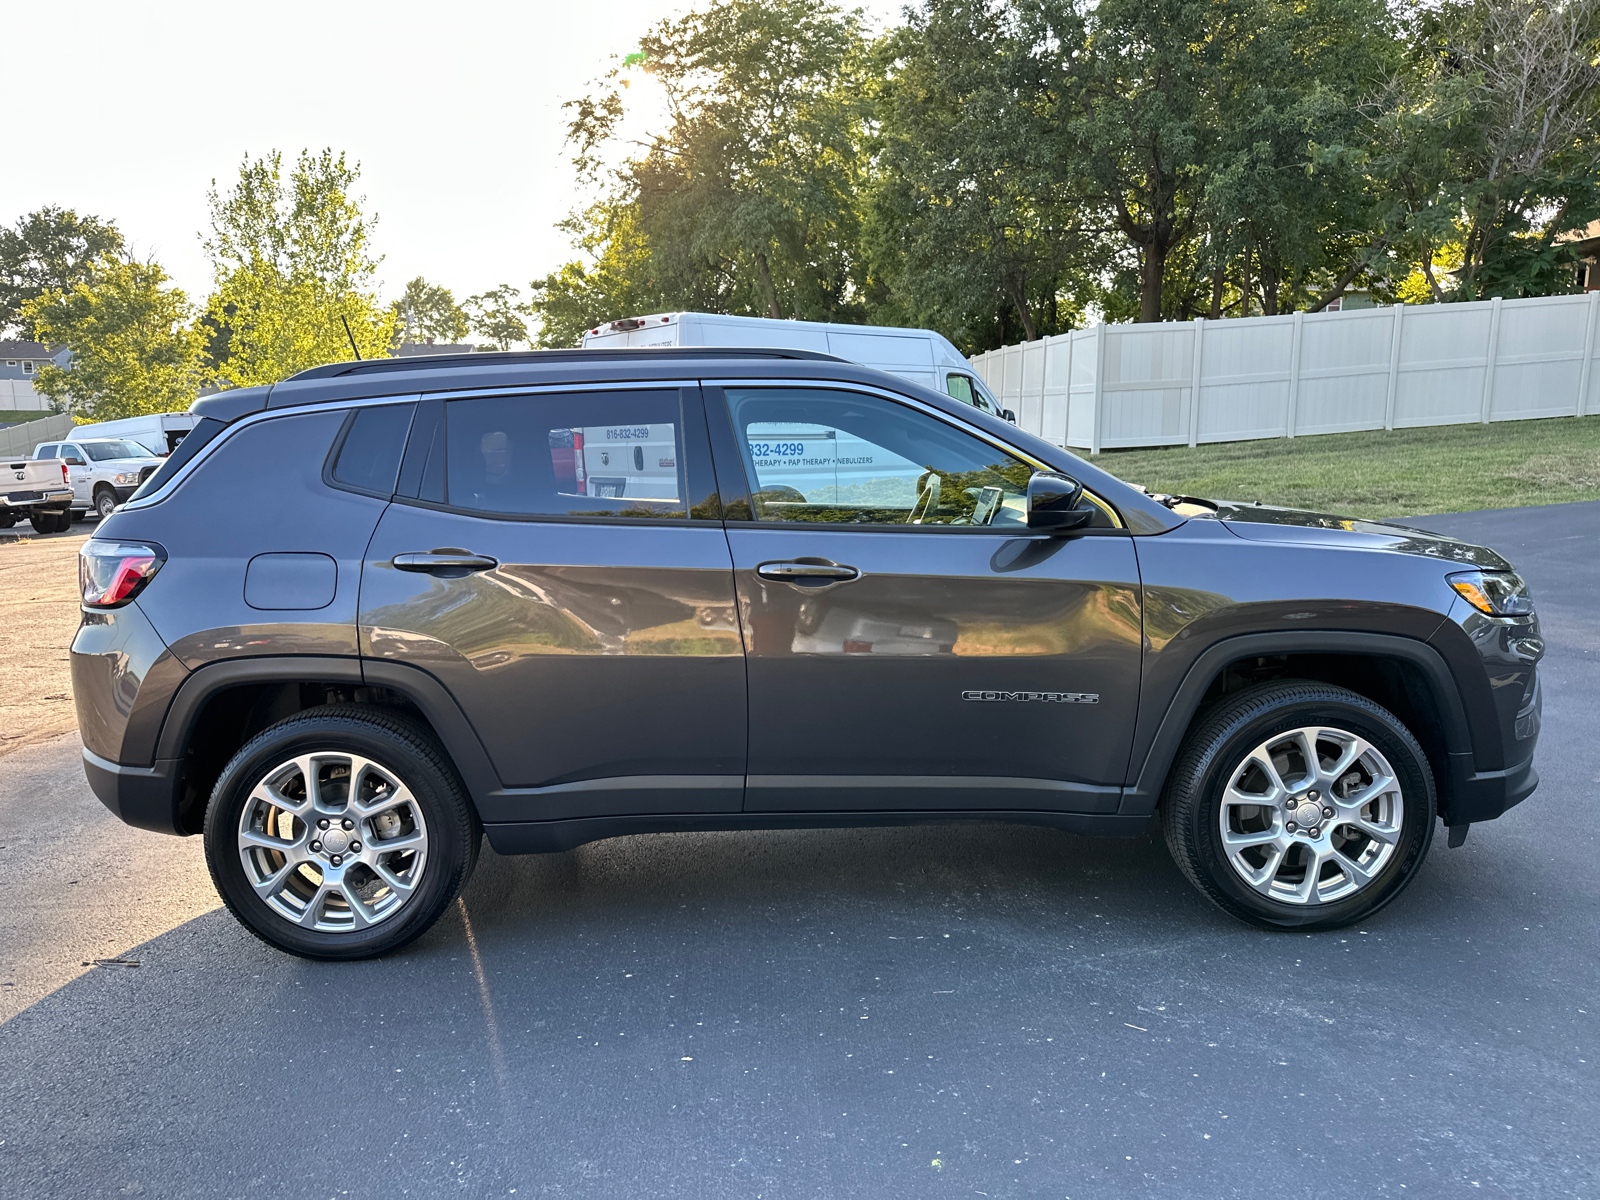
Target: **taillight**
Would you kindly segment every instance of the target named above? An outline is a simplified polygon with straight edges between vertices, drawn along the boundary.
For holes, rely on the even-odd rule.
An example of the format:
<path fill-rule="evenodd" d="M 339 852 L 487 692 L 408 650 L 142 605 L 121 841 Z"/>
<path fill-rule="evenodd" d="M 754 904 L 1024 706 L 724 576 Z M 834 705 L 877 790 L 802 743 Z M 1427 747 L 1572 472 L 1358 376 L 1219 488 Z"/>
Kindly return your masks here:
<path fill-rule="evenodd" d="M 60 463 L 63 476 L 63 484 L 70 484 L 70 478 L 68 466 L 65 462 Z"/>
<path fill-rule="evenodd" d="M 586 476 L 586 469 L 584 457 L 584 436 L 582 432 L 574 431 L 573 440 L 575 463 L 576 495 L 587 495 Z"/>
<path fill-rule="evenodd" d="M 131 601 L 155 575 L 165 560 L 165 552 L 157 545 L 134 542 L 103 540 L 92 538 L 83 543 L 79 556 L 80 591 L 82 603 L 88 607 L 102 609 L 116 608 Z"/>

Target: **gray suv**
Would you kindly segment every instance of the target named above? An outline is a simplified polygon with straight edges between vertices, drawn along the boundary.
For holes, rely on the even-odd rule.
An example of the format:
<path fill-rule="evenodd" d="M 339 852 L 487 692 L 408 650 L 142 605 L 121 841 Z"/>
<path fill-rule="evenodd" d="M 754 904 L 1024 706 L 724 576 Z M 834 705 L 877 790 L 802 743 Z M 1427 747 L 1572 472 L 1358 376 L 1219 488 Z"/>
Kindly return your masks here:
<path fill-rule="evenodd" d="M 1394 898 L 1417 871 L 1441 818 L 1453 844 L 1533 791 L 1543 642 L 1526 586 L 1492 551 L 1409 528 L 1264 507 L 1150 495 L 997 418 L 903 379 L 800 351 L 649 349 L 494 354 L 338 364 L 198 401 L 196 429 L 81 551 L 82 621 L 71 654 L 87 776 L 103 803 L 132 826 L 203 837 L 214 884 L 238 919 L 272 945 L 310 958 L 360 958 L 402 946 L 433 923 L 470 876 L 483 833 L 500 853 L 561 851 L 599 838 L 648 832 L 1004 820 L 1087 834 L 1139 835 L 1157 819 L 1178 865 L 1201 892 L 1234 916 L 1271 929 L 1322 930 L 1361 920 Z"/>

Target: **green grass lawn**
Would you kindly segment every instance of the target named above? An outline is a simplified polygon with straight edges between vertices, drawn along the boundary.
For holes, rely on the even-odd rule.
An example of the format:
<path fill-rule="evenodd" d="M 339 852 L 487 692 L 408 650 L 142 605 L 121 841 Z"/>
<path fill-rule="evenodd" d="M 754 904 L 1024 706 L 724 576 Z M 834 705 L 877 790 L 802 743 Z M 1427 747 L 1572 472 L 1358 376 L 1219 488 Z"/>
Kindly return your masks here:
<path fill-rule="evenodd" d="M 1106 451 L 1093 460 L 1097 466 L 1153 492 L 1279 504 L 1347 516 L 1377 518 L 1600 499 L 1600 417 L 1547 419 L 1312 436 L 1178 448 Z"/>
<path fill-rule="evenodd" d="M 0 410 L 0 425 L 7 425 L 32 421 L 42 419 L 54 415 L 50 410 Z"/>

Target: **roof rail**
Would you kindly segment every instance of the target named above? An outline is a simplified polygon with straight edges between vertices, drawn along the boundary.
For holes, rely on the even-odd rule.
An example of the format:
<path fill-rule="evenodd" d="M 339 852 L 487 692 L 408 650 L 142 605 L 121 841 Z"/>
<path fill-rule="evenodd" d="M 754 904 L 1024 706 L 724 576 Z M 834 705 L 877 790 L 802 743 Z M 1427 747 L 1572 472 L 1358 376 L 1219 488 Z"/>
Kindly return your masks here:
<path fill-rule="evenodd" d="M 413 357 L 376 359 L 326 364 L 311 368 L 289 377 L 294 380 L 323 379 L 355 375 L 454 368 L 488 367 L 566 361 L 621 360 L 647 358 L 687 359 L 766 358 L 839 362 L 849 361 L 826 353 L 793 349 L 733 347 L 664 347 L 647 347 L 478 352 L 469 354 L 423 355 Z"/>

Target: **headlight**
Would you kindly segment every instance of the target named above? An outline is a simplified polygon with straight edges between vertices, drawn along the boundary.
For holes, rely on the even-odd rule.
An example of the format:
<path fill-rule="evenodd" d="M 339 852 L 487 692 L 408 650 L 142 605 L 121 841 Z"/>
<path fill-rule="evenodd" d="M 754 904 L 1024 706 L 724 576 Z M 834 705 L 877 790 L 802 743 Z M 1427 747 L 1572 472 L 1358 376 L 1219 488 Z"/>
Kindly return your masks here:
<path fill-rule="evenodd" d="M 1455 573 L 1447 577 L 1450 586 L 1476 609 L 1488 615 L 1503 617 L 1526 616 L 1534 614 L 1534 607 L 1526 583 L 1516 572 L 1476 571 Z"/>
<path fill-rule="evenodd" d="M 119 474 L 115 478 L 115 483 L 120 486 L 131 486 L 138 483 L 139 479 L 139 474 L 136 470 Z"/>

